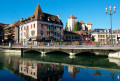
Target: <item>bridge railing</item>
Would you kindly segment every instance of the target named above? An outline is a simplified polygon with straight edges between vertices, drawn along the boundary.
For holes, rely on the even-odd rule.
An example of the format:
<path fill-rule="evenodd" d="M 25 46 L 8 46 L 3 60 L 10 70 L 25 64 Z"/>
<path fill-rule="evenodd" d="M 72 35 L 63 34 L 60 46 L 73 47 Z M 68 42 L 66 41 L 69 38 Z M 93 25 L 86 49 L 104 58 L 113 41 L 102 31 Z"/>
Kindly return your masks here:
<path fill-rule="evenodd" d="M 24 46 L 12 45 L 12 48 L 38 48 L 45 47 L 43 48 L 51 47 L 55 47 L 53 48 L 58 47 L 69 47 L 67 48 L 71 47 L 76 48 L 74 47 L 80 48 L 78 47 L 82 48 L 86 48 L 95 47 L 95 48 L 102 47 L 120 47 L 120 46 L 115 45 L 117 46 L 104 45 L 94 46 L 96 45 L 47 45 L 37 46 L 31 45 L 33 46 Z M 0 47 L 9 48 L 9 46 L 0 46 Z"/>

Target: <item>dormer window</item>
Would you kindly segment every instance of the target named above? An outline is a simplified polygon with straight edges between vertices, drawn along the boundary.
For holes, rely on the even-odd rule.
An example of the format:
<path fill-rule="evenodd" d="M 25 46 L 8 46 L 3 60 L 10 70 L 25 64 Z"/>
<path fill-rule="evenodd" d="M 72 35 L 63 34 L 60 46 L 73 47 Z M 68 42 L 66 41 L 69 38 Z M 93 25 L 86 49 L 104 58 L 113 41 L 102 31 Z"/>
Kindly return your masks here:
<path fill-rule="evenodd" d="M 48 21 L 50 21 L 50 17 L 48 17 Z"/>
<path fill-rule="evenodd" d="M 40 15 L 40 20 L 42 20 L 42 15 Z"/>
<path fill-rule="evenodd" d="M 99 31 L 102 32 L 102 30 Z"/>

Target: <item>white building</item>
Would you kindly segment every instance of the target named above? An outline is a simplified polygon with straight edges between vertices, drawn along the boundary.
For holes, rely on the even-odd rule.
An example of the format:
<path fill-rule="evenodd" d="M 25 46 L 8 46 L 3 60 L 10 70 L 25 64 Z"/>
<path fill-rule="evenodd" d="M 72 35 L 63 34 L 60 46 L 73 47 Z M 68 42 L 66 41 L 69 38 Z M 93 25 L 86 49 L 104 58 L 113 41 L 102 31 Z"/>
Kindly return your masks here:
<path fill-rule="evenodd" d="M 68 31 L 73 31 L 73 29 L 76 22 L 77 24 L 77 17 L 76 17 L 73 15 L 71 15 L 68 19 L 68 25 L 67 23 L 68 29 Z"/>
<path fill-rule="evenodd" d="M 95 38 L 95 42 L 100 42 L 100 44 L 111 44 L 111 30 L 109 29 L 94 29 L 91 33 L 91 35 Z M 113 42 L 114 44 L 117 43 L 117 33 L 113 32 L 112 36 L 113 38 Z"/>
<path fill-rule="evenodd" d="M 68 24 L 67 22 L 68 30 L 69 31 L 73 31 L 75 24 L 76 22 L 77 24 L 77 17 L 76 17 L 73 15 L 71 15 L 68 19 Z M 81 21 L 80 22 L 82 29 L 83 30 L 88 30 L 86 31 L 91 30 L 92 30 L 92 24 L 90 20 L 88 23 L 83 23 L 85 22 Z"/>
<path fill-rule="evenodd" d="M 81 19 L 80 23 L 83 31 L 84 30 L 92 30 L 92 24 L 90 20 L 88 23 L 88 24 L 83 22 Z"/>
<path fill-rule="evenodd" d="M 19 33 L 20 40 L 23 45 L 30 45 L 32 44 L 36 46 L 36 45 L 40 45 L 40 42 L 44 42 L 57 41 L 61 41 L 63 38 L 63 24 L 60 18 L 59 19 L 59 15 L 57 16 L 46 13 L 44 13 L 40 7 L 40 5 L 38 4 L 33 14 L 34 15 L 32 15 L 27 18 L 23 20 L 22 18 L 21 20 L 21 24 L 19 30 L 20 28 L 20 35 Z"/>

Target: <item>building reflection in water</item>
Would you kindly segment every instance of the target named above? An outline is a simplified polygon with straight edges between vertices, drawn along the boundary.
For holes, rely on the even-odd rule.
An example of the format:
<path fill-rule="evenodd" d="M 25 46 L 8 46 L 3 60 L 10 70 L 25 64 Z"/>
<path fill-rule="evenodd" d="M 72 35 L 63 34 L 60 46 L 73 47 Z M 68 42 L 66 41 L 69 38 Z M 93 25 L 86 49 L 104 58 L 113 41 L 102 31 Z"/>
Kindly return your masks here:
<path fill-rule="evenodd" d="M 75 78 L 75 75 L 80 72 L 80 69 L 76 68 L 73 66 L 68 66 L 68 71 L 71 75 L 72 78 Z"/>
<path fill-rule="evenodd" d="M 109 65 L 110 66 L 114 67 L 109 69 L 106 69 L 108 68 L 102 69 L 103 68 L 96 69 L 85 67 L 80 67 L 73 65 L 68 65 L 67 63 L 68 66 L 61 64 L 57 63 L 52 64 L 49 62 L 43 62 L 34 60 L 34 61 L 29 60 L 26 58 L 22 58 L 15 56 L 9 56 L 1 55 L 0 58 L 0 65 L 1 65 L 0 69 L 3 70 L 10 71 L 12 74 L 10 79 L 12 79 L 14 77 L 13 74 L 18 77 L 21 79 L 18 81 L 77 81 L 75 80 L 80 81 L 120 81 L 120 70 L 119 72 L 120 67 L 119 64 L 120 60 L 114 60 L 109 59 L 109 63 L 107 62 Z M 8 78 L 8 76 L 5 76 L 5 78 Z M 2 75 L 4 74 L 2 73 L 1 73 Z M 5 81 L 4 79 L 3 81 Z M 61 66 L 62 65 L 64 66 Z M 115 68 L 117 69 L 114 69 Z M 0 80 L 1 81 L 1 78 Z"/>
<path fill-rule="evenodd" d="M 35 62 L 22 60 L 22 61 L 19 62 L 19 73 L 23 74 L 26 79 L 32 81 L 59 81 L 62 76 L 64 71 L 64 67 L 63 66 L 50 64 L 38 63 Z"/>

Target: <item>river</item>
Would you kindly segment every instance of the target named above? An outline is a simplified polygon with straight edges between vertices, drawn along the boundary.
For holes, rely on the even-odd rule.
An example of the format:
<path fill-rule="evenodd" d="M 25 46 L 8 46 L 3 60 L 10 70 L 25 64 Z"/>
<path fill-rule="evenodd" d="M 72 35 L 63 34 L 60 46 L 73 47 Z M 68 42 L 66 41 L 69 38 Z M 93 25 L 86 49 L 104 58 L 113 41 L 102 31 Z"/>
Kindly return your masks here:
<path fill-rule="evenodd" d="M 0 53 L 0 81 L 120 81 L 120 60 L 114 59 L 110 59 L 107 57 L 99 56 L 85 55 L 87 56 L 81 55 L 79 55 L 74 58 L 69 58 L 69 55 L 65 54 L 58 53 L 50 54 L 46 54 L 46 56 L 41 56 L 41 54 L 37 53 L 25 53 L 23 57 L 22 57 L 18 55 Z"/>

